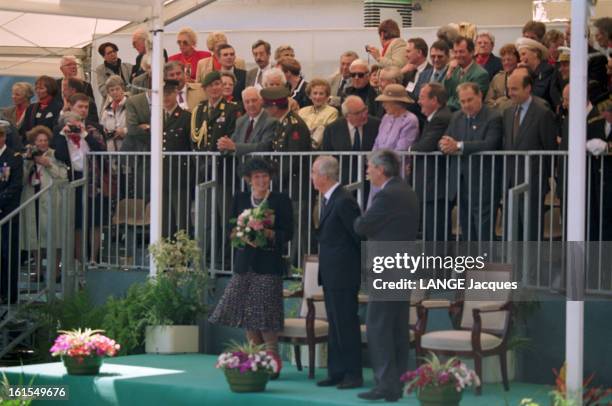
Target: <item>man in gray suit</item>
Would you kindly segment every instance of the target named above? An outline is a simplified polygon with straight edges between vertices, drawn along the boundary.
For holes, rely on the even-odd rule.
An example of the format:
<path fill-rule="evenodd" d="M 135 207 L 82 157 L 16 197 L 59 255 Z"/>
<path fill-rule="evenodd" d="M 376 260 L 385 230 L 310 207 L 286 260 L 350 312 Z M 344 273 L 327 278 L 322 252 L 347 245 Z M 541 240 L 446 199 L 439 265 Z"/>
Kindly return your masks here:
<path fill-rule="evenodd" d="M 533 81 L 530 71 L 526 68 L 517 68 L 508 78 L 508 92 L 513 104 L 503 112 L 503 149 L 511 151 L 534 151 L 557 150 L 556 136 L 560 133 L 553 113 L 544 100 L 532 95 Z M 523 211 L 523 205 L 519 205 L 519 228 L 513 238 L 522 240 L 523 233 L 522 228 L 524 221 L 529 220 L 527 241 L 535 241 L 539 239 L 538 229 L 543 230 L 543 221 L 540 225 L 538 219 L 540 213 L 544 213 L 543 201 L 548 189 L 550 173 L 550 157 L 534 156 L 521 156 L 508 159 L 508 166 L 506 172 L 509 178 L 504 180 L 506 186 L 513 187 L 526 181 L 525 176 L 525 164 L 530 160 L 530 176 L 529 181 L 531 188 L 529 195 L 530 214 L 527 220 Z M 540 222 L 545 217 L 541 215 Z"/>
<path fill-rule="evenodd" d="M 418 202 L 416 194 L 400 176 L 400 159 L 394 152 L 389 150 L 379 150 L 371 153 L 368 159 L 368 167 L 367 172 L 371 183 L 380 188 L 367 211 L 355 220 L 354 225 L 355 232 L 371 241 L 414 241 L 417 235 L 419 220 Z M 379 301 L 371 300 L 368 304 L 368 308 L 366 320 L 368 345 L 370 350 L 370 357 L 375 376 L 376 385 L 371 391 L 358 394 L 361 399 L 396 401 L 402 396 L 403 385 L 400 381 L 400 376 L 408 369 L 409 343 L 409 300 L 397 301 Z"/>
<path fill-rule="evenodd" d="M 344 94 L 344 90 L 350 86 L 351 86 L 351 76 L 349 68 L 353 61 L 359 58 L 356 52 L 352 51 L 346 51 L 341 55 L 339 68 L 338 72 L 329 79 L 331 89 L 330 94 L 330 105 L 337 107 L 339 107 Z"/>
<path fill-rule="evenodd" d="M 271 45 L 267 42 L 260 39 L 255 42 L 252 46 L 252 53 L 257 66 L 249 70 L 246 75 L 246 87 L 254 86 L 261 90 L 262 87 L 263 74 L 268 70 L 271 69 L 270 59 L 271 55 Z"/>
<path fill-rule="evenodd" d="M 252 152 L 261 151 L 271 151 L 274 134 L 274 130 L 278 122 L 267 114 L 263 108 L 263 100 L 258 89 L 252 86 L 246 88 L 242 93 L 242 98 L 246 114 L 238 118 L 235 129 L 231 136 L 232 137 L 224 136 L 217 141 L 217 147 L 221 152 L 226 151 L 234 153 L 238 157 Z"/>
<path fill-rule="evenodd" d="M 149 91 L 128 97 L 125 105 L 126 109 L 126 113 L 127 135 L 121 147 L 121 151 L 150 151 L 150 122 L 151 112 L 150 108 L 151 102 L 151 96 Z"/>
<path fill-rule="evenodd" d="M 488 108 L 482 101 L 482 93 L 477 83 L 467 82 L 459 85 L 457 91 L 461 109 L 454 113 L 445 135 L 439 140 L 439 150 L 445 154 L 452 155 L 449 173 L 447 177 L 449 181 L 449 196 L 452 201 L 458 192 L 459 219 L 462 232 L 462 240 L 469 241 L 490 241 L 494 238 L 495 209 L 497 200 L 496 187 L 497 178 L 493 172 L 493 157 L 489 156 L 477 157 L 469 157 L 473 153 L 485 151 L 494 151 L 501 148 L 502 140 L 501 118 L 496 110 Z M 501 162 L 494 167 L 496 171 L 502 166 Z"/>

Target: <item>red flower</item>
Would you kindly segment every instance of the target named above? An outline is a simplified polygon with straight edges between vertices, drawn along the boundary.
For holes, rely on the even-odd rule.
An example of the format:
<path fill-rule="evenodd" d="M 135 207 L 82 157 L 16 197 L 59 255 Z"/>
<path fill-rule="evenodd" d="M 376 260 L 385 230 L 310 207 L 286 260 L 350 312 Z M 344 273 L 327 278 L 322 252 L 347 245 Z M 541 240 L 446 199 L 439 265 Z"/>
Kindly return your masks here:
<path fill-rule="evenodd" d="M 292 138 L 294 141 L 298 141 L 300 139 L 300 135 L 299 135 L 298 131 L 294 131 L 292 134 Z"/>

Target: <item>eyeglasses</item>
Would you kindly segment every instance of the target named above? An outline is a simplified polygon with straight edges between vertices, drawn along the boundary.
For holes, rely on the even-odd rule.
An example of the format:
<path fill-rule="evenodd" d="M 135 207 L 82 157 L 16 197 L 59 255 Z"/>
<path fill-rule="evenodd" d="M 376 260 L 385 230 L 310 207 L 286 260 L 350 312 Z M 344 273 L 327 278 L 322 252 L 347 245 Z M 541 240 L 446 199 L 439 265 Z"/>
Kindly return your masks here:
<path fill-rule="evenodd" d="M 177 44 L 180 46 L 181 45 L 189 45 L 189 42 L 186 40 L 177 40 Z"/>
<path fill-rule="evenodd" d="M 354 73 L 350 73 L 350 76 L 354 78 L 356 77 L 359 78 L 363 78 L 367 76 L 368 74 L 369 73 L 361 72 L 352 72 Z"/>

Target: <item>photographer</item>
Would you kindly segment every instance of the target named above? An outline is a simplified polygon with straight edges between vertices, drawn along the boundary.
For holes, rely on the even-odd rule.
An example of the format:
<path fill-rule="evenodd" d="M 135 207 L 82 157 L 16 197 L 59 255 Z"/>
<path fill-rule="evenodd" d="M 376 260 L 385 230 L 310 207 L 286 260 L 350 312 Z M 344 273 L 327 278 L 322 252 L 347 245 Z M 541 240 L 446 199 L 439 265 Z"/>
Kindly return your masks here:
<path fill-rule="evenodd" d="M 105 148 L 92 133 L 88 133 L 82 118 L 79 114 L 72 112 L 66 112 L 59 120 L 59 130 L 54 134 L 51 145 L 56 151 L 55 157 L 68 167 L 68 180 L 73 181 L 83 177 L 88 152 L 105 151 Z M 89 190 L 88 215 L 88 225 L 92 227 L 91 260 L 95 261 L 100 245 L 100 223 L 102 218 L 108 218 L 108 212 L 110 208 L 110 202 L 106 199 L 100 198 L 100 193 L 102 177 L 95 165 L 89 164 L 89 168 L 92 172 L 91 181 L 88 186 Z M 81 259 L 81 232 L 83 224 L 82 188 L 77 188 L 75 206 L 75 258 Z"/>
<path fill-rule="evenodd" d="M 125 84 L 119 75 L 112 75 L 105 82 L 106 92 L 111 99 L 105 107 L 102 113 L 100 123 L 102 125 L 105 136 L 107 151 L 119 151 L 123 142 L 123 140 L 127 133 L 126 114 L 125 104 L 127 100 L 125 93 Z"/>
<path fill-rule="evenodd" d="M 28 143 L 23 161 L 24 165 L 23 178 L 24 186 L 21 197 L 22 202 L 26 201 L 42 189 L 54 182 L 67 179 L 67 171 L 65 165 L 55 159 L 55 151 L 48 147 L 52 138 L 52 133 L 47 127 L 40 125 L 31 129 L 26 135 Z M 48 248 L 46 244 L 48 217 L 48 207 L 50 203 L 50 194 L 44 194 L 37 204 L 28 204 L 24 217 L 25 221 L 21 222 L 22 229 L 21 236 L 21 246 L 30 251 L 34 251 L 34 256 L 37 260 L 35 281 L 44 275 L 38 261 L 46 256 L 43 252 L 40 256 L 36 251 L 39 247 L 43 249 Z M 54 248 L 58 249 L 61 238 L 61 231 L 58 226 L 56 236 L 52 239 L 56 244 Z M 56 206 L 59 210 L 60 195 L 56 195 Z M 56 263 L 56 278 L 59 278 L 59 268 Z M 61 258 L 59 252 L 56 257 L 58 262 Z M 59 211 L 53 215 L 59 219 Z M 39 235 L 42 241 L 38 240 Z"/>

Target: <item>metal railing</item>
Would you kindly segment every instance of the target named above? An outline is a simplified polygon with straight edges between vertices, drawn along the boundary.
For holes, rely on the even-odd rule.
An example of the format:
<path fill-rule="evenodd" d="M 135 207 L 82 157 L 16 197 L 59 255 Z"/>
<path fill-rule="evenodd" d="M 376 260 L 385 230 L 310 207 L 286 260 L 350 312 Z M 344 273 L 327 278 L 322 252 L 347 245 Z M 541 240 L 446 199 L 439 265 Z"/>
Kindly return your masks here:
<path fill-rule="evenodd" d="M 403 177 L 413 186 L 420 200 L 420 238 L 425 241 L 533 241 L 538 243 L 537 270 L 532 274 L 530 282 L 535 288 L 551 289 L 560 283 L 552 271 L 553 244 L 566 241 L 567 151 L 492 151 L 463 156 L 448 156 L 437 153 L 401 152 Z M 227 225 L 231 214 L 231 204 L 235 193 L 248 189 L 239 174 L 240 166 L 248 156 L 237 157 L 215 153 L 176 153 L 164 153 L 164 170 L 163 235 L 168 236 L 178 229 L 184 229 L 197 238 L 203 251 L 203 265 L 213 273 L 231 273 L 232 259 Z M 93 165 L 88 183 L 91 208 L 98 218 L 102 244 L 94 246 L 90 237 L 90 252 L 98 251 L 98 255 L 88 259 L 101 266 L 134 268 L 146 268 L 148 259 L 148 179 L 149 158 L 147 153 L 91 153 L 89 165 Z M 272 182 L 272 190 L 288 193 L 294 205 L 295 223 L 294 237 L 285 254 L 295 263 L 305 254 L 316 254 L 317 244 L 314 235 L 318 221 L 318 194 L 310 183 L 310 170 L 317 155 L 332 154 L 340 160 L 340 179 L 355 194 L 362 209 L 366 209 L 370 190 L 369 182 L 365 181 L 366 153 L 317 151 L 306 153 L 260 152 L 249 155 L 263 156 L 276 162 L 278 171 Z M 608 200 L 602 177 L 596 174 L 604 168 L 604 159 L 588 155 L 588 212 L 586 241 L 601 241 L 611 230 L 606 229 L 604 207 Z M 600 256 L 591 258 L 587 286 L 591 292 L 612 293 L 612 282 Z"/>

